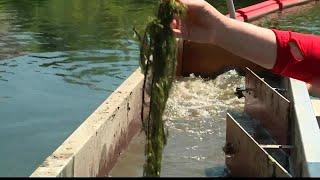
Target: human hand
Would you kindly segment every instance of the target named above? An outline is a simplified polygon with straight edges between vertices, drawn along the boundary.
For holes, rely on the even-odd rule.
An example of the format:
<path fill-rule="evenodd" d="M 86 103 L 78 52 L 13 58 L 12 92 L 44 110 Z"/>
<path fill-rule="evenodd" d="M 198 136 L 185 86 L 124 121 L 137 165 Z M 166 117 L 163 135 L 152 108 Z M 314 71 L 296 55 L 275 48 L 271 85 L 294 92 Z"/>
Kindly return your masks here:
<path fill-rule="evenodd" d="M 180 19 L 176 18 L 172 22 L 171 26 L 175 36 L 188 40 L 200 43 L 204 43 L 215 44 L 217 33 L 223 24 L 224 19 L 225 17 L 213 7 L 208 3 L 204 0 L 176 0 L 183 4 L 187 7 L 187 12 L 186 17 Z"/>

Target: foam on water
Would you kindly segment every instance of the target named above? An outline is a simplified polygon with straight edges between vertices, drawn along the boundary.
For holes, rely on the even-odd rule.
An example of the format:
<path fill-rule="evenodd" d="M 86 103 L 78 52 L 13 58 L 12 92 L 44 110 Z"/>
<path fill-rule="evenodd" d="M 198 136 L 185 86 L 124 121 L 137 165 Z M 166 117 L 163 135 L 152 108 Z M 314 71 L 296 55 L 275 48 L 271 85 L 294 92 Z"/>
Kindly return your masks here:
<path fill-rule="evenodd" d="M 189 77 L 178 79 L 174 84 L 169 97 L 164 115 L 164 119 L 168 130 L 168 142 L 164 149 L 161 176 L 163 177 L 174 176 L 179 177 L 183 176 L 187 177 L 198 176 L 225 176 L 225 165 L 224 152 L 221 150 L 225 143 L 225 134 L 226 124 L 225 122 L 227 110 L 242 112 L 244 105 L 244 99 L 238 99 L 234 94 L 236 88 L 244 85 L 244 77 L 241 77 L 233 70 L 220 75 L 215 79 L 206 80 L 192 75 Z M 110 176 L 142 176 L 144 141 L 145 137 L 142 133 L 131 142 L 127 151 L 121 155 L 119 161 L 110 174 Z M 125 173 L 122 169 L 126 169 Z"/>
<path fill-rule="evenodd" d="M 244 78 L 237 75 L 236 71 L 232 70 L 223 74 L 212 80 L 206 80 L 192 75 L 189 77 L 180 79 L 174 84 L 167 106 L 164 117 L 169 130 L 168 143 L 165 148 L 163 164 L 162 176 L 224 176 L 224 155 L 222 148 L 225 142 L 225 128 L 226 111 L 231 110 L 242 111 L 244 104 L 244 100 L 237 98 L 234 94 L 236 87 L 244 86 Z"/>
<path fill-rule="evenodd" d="M 196 76 L 192 75 L 187 78 L 183 78 L 175 82 L 169 100 L 168 98 L 167 107 L 165 113 L 165 119 L 169 120 L 168 122 L 169 126 L 174 122 L 170 120 L 184 119 L 191 121 L 200 118 L 211 118 L 215 116 L 221 117 L 221 114 L 223 117 L 226 109 L 231 108 L 236 104 L 240 105 L 238 107 L 242 106 L 243 100 L 237 98 L 234 94 L 236 87 L 242 86 L 244 83 L 244 78 L 238 76 L 236 72 L 233 70 L 219 76 L 213 80 L 206 80 Z"/>

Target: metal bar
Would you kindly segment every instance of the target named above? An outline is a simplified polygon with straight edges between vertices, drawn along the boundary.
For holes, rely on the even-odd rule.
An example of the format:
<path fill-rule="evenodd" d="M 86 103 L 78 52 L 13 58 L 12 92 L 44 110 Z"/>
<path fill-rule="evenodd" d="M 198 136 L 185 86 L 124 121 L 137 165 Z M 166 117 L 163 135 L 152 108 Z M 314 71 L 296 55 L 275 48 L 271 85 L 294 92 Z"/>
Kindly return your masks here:
<path fill-rule="evenodd" d="M 265 144 L 267 145 L 260 144 L 261 147 L 265 149 L 293 149 L 293 146 L 289 145 L 279 145 Z"/>
<path fill-rule="evenodd" d="M 236 19 L 236 13 L 234 5 L 233 0 L 226 0 L 229 13 L 230 17 L 230 18 L 235 19 Z"/>

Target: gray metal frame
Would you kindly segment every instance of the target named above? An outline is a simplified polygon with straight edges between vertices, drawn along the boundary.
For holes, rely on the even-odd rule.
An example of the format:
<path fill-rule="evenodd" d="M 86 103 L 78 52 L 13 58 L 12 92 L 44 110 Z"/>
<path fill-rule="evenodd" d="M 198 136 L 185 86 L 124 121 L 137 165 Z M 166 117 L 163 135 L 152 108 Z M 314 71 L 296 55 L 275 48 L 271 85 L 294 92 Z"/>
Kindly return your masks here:
<path fill-rule="evenodd" d="M 292 103 L 291 108 L 293 108 L 292 111 L 291 118 L 293 122 L 291 124 L 291 134 L 292 144 L 294 147 L 293 153 L 291 157 L 291 168 L 293 173 L 294 171 L 294 176 L 311 177 L 320 177 L 320 131 L 314 111 L 311 102 L 307 88 L 305 83 L 294 79 L 287 79 L 287 83 L 289 92 L 289 98 Z"/>

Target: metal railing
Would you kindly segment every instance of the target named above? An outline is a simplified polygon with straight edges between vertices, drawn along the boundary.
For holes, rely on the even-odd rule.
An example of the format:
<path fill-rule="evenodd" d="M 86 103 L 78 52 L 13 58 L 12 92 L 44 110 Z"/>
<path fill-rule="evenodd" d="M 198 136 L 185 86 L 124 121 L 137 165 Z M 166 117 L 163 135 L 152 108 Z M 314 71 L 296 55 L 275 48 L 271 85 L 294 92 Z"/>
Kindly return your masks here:
<path fill-rule="evenodd" d="M 226 0 L 229 13 L 230 17 L 231 18 L 236 19 L 236 14 L 234 5 L 233 0 Z"/>

